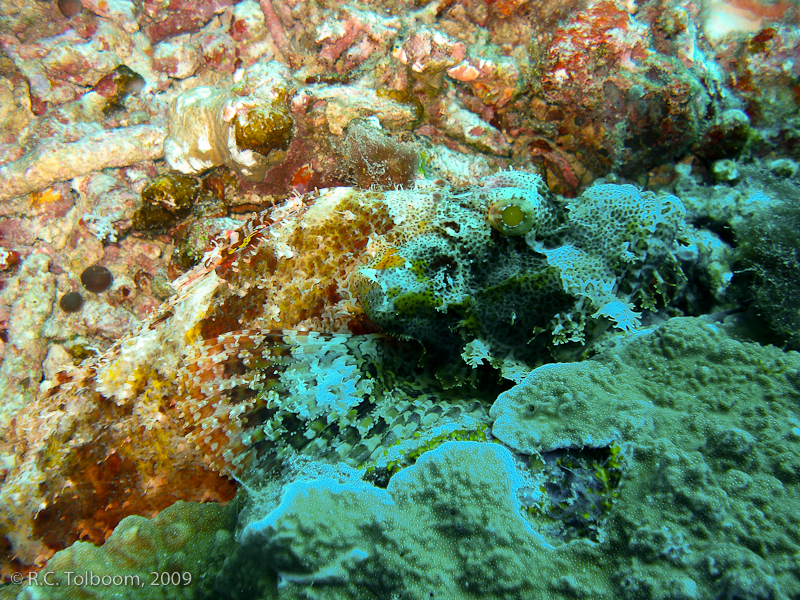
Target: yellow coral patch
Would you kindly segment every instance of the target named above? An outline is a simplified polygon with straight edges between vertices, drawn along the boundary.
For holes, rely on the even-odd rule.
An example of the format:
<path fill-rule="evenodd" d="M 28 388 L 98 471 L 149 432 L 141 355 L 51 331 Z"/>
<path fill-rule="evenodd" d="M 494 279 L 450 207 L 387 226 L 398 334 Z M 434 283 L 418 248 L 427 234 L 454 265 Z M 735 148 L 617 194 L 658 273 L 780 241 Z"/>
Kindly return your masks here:
<path fill-rule="evenodd" d="M 33 207 L 48 204 L 62 199 L 61 193 L 59 191 L 52 188 L 48 188 L 41 191 L 37 191 L 30 194 L 30 207 Z"/>

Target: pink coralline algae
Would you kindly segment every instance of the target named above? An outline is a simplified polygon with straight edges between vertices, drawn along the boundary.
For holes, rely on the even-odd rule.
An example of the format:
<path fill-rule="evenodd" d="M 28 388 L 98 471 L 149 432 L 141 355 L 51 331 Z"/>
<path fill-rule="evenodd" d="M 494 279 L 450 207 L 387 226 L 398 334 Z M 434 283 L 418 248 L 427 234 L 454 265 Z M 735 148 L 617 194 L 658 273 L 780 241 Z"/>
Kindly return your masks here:
<path fill-rule="evenodd" d="M 145 0 L 142 7 L 145 18 L 143 29 L 150 40 L 155 43 L 177 35 L 197 32 L 216 15 L 233 6 L 231 0 L 213 0 L 199 3 L 186 0 L 171 0 L 166 3 L 156 0 Z"/>
<path fill-rule="evenodd" d="M 769 123 L 774 125 L 764 129 L 764 152 L 788 146 L 794 149 L 800 148 L 800 144 L 792 128 L 800 102 L 800 63 L 796 60 L 800 52 L 800 32 L 796 27 L 782 26 L 768 26 L 749 37 L 745 45 L 731 40 L 726 40 L 717 45 L 719 62 L 728 75 L 730 84 L 740 95 L 744 102 L 744 110 L 754 125 L 763 126 Z"/>
<path fill-rule="evenodd" d="M 87 86 L 92 86 L 106 74 L 123 62 L 119 55 L 109 49 L 114 48 L 118 51 L 122 50 L 125 44 L 116 31 L 108 26 L 104 26 L 87 39 L 79 35 L 72 28 L 50 39 L 47 44 L 25 43 L 9 35 L 0 36 L 0 48 L 20 65 L 20 69 L 30 82 L 31 94 L 40 101 L 60 104 L 79 97 Z"/>
<path fill-rule="evenodd" d="M 570 19 L 555 32 L 543 62 L 541 85 L 550 112 L 558 121 L 554 142 L 562 150 L 582 156 L 576 161 L 589 171 L 599 174 L 613 170 L 634 171 L 656 164 L 666 153 L 685 152 L 701 135 L 708 117 L 714 112 L 711 90 L 699 77 L 696 69 L 690 69 L 655 50 L 648 25 L 611 2 L 606 1 L 597 3 Z"/>
<path fill-rule="evenodd" d="M 393 53 L 394 58 L 403 64 L 409 66 L 412 72 L 417 73 L 431 72 L 435 73 L 458 64 L 464 57 L 466 52 L 465 44 L 452 40 L 438 31 L 422 30 L 408 38 L 406 42 L 397 48 Z"/>
<path fill-rule="evenodd" d="M 362 65 L 372 55 L 380 57 L 386 55 L 389 43 L 396 35 L 401 21 L 395 17 L 380 17 L 376 14 L 359 11 L 346 6 L 317 27 L 315 41 L 321 48 L 318 57 L 331 66 L 335 72 L 344 73 Z"/>

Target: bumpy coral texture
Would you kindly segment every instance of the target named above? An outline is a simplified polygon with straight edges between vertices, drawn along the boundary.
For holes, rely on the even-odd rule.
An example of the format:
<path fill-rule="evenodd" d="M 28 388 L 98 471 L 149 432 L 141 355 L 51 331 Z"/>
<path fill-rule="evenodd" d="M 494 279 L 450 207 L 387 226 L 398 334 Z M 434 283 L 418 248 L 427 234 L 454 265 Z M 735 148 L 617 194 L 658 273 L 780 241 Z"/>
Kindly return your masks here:
<path fill-rule="evenodd" d="M 103 598 L 148 599 L 228 597 L 225 589 L 229 584 L 222 578 L 225 560 L 237 547 L 233 534 L 236 514 L 231 508 L 212 503 L 198 504 L 177 502 L 151 520 L 136 515 L 124 519 L 101 548 L 87 542 L 77 542 L 48 561 L 50 574 L 40 573 L 34 584 L 26 588 L 19 596 L 20 600 L 78 600 Z M 270 575 L 265 573 L 262 582 L 269 588 Z"/>
<path fill-rule="evenodd" d="M 701 319 L 677 318 L 580 363 L 545 365 L 498 399 L 493 408 L 491 433 L 505 448 L 489 443 L 446 443 L 390 479 L 386 492 L 365 485 L 320 479 L 288 485 L 281 505 L 268 516 L 249 525 L 243 540 L 261 543 L 264 558 L 286 581 L 286 598 L 300 598 L 310 590 L 368 586 L 379 597 L 425 598 L 431 591 L 446 598 L 640 598 L 795 597 L 800 589 L 794 557 L 800 538 L 797 486 L 800 481 L 800 433 L 797 408 L 800 354 L 733 339 L 722 326 Z M 554 478 L 547 453 L 557 449 L 566 468 L 580 467 L 579 459 L 610 445 L 616 456 L 613 467 L 622 479 L 608 500 L 594 543 L 577 540 L 564 544 L 561 529 L 570 506 L 556 507 L 560 514 L 531 510 L 540 499 L 577 504 L 571 477 Z M 610 471 L 597 462 L 582 485 L 602 486 Z"/>
<path fill-rule="evenodd" d="M 342 585 L 347 597 L 367 588 L 377 597 L 391 597 L 399 594 L 416 600 L 430 597 L 431 590 L 448 598 L 484 597 L 512 599 L 531 589 L 532 579 L 541 585 L 549 574 L 541 571 L 532 576 L 532 567 L 549 549 L 520 516 L 514 491 L 521 484 L 509 452 L 500 446 L 470 442 L 450 442 L 424 455 L 415 465 L 394 477 L 385 491 L 360 483 L 343 483 L 325 479 L 288 485 L 279 508 L 265 518 L 246 526 L 241 540 L 273 567 L 284 581 L 282 593 L 288 598 L 300 597 L 308 586 Z M 366 523 L 382 524 L 372 528 Z"/>
<path fill-rule="evenodd" d="M 454 190 L 445 184 L 424 182 L 411 190 L 379 192 L 338 188 L 292 201 L 258 217 L 208 251 L 200 265 L 175 282 L 176 294 L 133 334 L 101 356 L 57 375 L 53 388 L 19 414 L 8 437 L 17 447 L 16 464 L 0 487 L 0 497 L 8 508 L 0 525 L 20 559 L 28 564 L 79 538 L 101 541 L 120 519 L 131 514 L 153 514 L 179 499 L 230 499 L 235 486 L 216 473 L 245 475 L 257 455 L 275 465 L 293 452 L 332 457 L 356 465 L 381 457 L 385 448 L 414 437 L 421 446 L 443 433 L 437 426 L 462 420 L 461 429 L 474 430 L 484 422 L 497 387 L 459 358 L 465 342 L 482 338 L 489 343 L 473 345 L 473 361 L 507 359 L 512 351 L 533 358 L 539 345 L 526 342 L 542 329 L 551 340 L 558 317 L 569 307 L 588 322 L 594 313 L 627 315 L 644 275 L 650 277 L 668 252 L 681 213 L 676 200 L 617 187 L 563 209 L 545 194 L 539 177 L 515 171 L 487 178 L 482 187 Z M 487 212 L 493 202 L 519 197 L 536 222 L 526 236 L 505 236 L 488 225 Z M 551 248 L 568 248 L 577 259 L 572 270 L 547 255 Z M 405 336 L 425 342 L 429 349 L 446 348 L 454 360 L 447 362 Z M 383 303 L 400 316 L 391 320 Z"/>
<path fill-rule="evenodd" d="M 238 545 L 229 536 L 238 502 L 229 507 L 177 505 L 150 521 L 135 517 L 125 520 L 102 549 L 80 544 L 57 554 L 48 567 L 62 572 L 87 570 L 103 575 L 171 570 L 202 576 L 200 588 L 160 587 L 130 597 L 230 597 L 298 599 L 372 597 L 477 599 L 545 597 L 556 599 L 591 598 L 795 598 L 800 592 L 796 561 L 800 524 L 797 489 L 800 475 L 800 354 L 736 340 L 722 326 L 703 319 L 675 318 L 655 329 L 627 339 L 586 362 L 544 366 L 496 401 L 490 432 L 496 443 L 439 443 L 392 477 L 384 490 L 361 481 L 357 472 L 305 459 L 282 489 L 280 505 L 267 493 L 248 494 L 238 520 L 245 528 Z M 595 523 L 593 543 L 578 538 L 564 544 L 563 516 L 579 507 L 582 498 L 602 501 L 603 518 Z M 58 588 L 25 590 L 28 597 L 110 597 L 124 588 Z M 554 459 L 574 473 L 564 476 L 549 462 Z M 586 494 L 591 490 L 602 491 L 609 482 L 611 495 Z M 605 447 L 614 461 L 601 460 Z"/>

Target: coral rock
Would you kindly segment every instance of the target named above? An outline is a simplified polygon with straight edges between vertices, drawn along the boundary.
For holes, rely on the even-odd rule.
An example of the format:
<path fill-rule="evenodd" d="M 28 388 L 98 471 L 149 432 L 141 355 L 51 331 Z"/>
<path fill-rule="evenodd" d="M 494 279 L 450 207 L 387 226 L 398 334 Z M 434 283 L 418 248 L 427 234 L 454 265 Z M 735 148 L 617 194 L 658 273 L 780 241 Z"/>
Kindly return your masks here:
<path fill-rule="evenodd" d="M 555 31 L 542 65 L 542 83 L 544 96 L 553 108 L 558 107 L 562 112 L 555 141 L 559 148 L 581 156 L 579 162 L 595 174 L 603 174 L 615 169 L 625 172 L 639 171 L 685 151 L 705 130 L 706 115 L 714 102 L 706 85 L 694 71 L 655 50 L 646 24 L 611 2 L 603 1 L 594 4 L 567 21 Z"/>
<path fill-rule="evenodd" d="M 171 168 L 186 174 L 196 174 L 224 164 L 235 170 L 251 181 L 262 181 L 268 169 L 284 160 L 292 133 L 293 122 L 284 103 L 287 73 L 274 62 L 267 66 L 257 65 L 248 70 L 241 82 L 230 89 L 199 87 L 183 94 L 174 100 L 169 110 L 169 134 L 165 142 L 165 157 Z"/>
<path fill-rule="evenodd" d="M 153 53 L 153 68 L 171 77 L 178 79 L 184 79 L 194 74 L 202 61 L 202 57 L 199 43 L 189 34 L 184 34 L 163 41 L 155 45 Z"/>
<path fill-rule="evenodd" d="M 147 23 L 143 28 L 150 41 L 155 43 L 176 35 L 196 32 L 212 19 L 214 15 L 222 12 L 232 4 L 232 0 L 213 0 L 206 2 L 198 3 L 185 0 L 175 0 L 166 4 L 158 0 L 144 0 L 143 9 Z"/>
<path fill-rule="evenodd" d="M 48 587 L 42 574 L 17 597 L 23 600 L 64 598 L 65 589 L 71 599 L 97 598 L 106 599 L 119 598 L 121 593 L 130 598 L 164 598 L 164 588 L 179 589 L 183 597 L 199 597 L 224 586 L 209 574 L 214 570 L 220 577 L 224 571 L 222 565 L 236 549 L 233 533 L 236 512 L 215 504 L 192 504 L 177 502 L 151 520 L 138 516 L 126 517 L 101 548 L 87 542 L 78 542 L 58 553 L 47 563 L 53 571 L 47 579 Z"/>
<path fill-rule="evenodd" d="M 128 33 L 134 33 L 139 30 L 140 10 L 132 0 L 115 0 L 111 1 L 103 0 L 82 0 L 84 7 L 99 16 L 110 20 L 121 25 L 124 30 Z"/>

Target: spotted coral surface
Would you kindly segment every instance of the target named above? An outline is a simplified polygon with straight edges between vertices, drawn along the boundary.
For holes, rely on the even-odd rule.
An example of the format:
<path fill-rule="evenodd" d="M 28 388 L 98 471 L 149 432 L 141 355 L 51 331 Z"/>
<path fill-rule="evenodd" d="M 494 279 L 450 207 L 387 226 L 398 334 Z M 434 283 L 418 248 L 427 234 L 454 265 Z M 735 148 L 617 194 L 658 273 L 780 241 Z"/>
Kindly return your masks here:
<path fill-rule="evenodd" d="M 152 519 L 135 516 L 125 518 L 102 547 L 86 542 L 77 542 L 54 557 L 48 564 L 48 571 L 39 573 L 19 595 L 19 600 L 49 599 L 76 600 L 105 598 L 146 599 L 161 599 L 225 597 L 225 588 L 231 584 L 225 579 L 224 561 L 237 549 L 233 534 L 237 511 L 212 503 L 194 503 L 177 502 Z M 264 574 L 265 594 L 269 588 L 270 574 Z"/>

